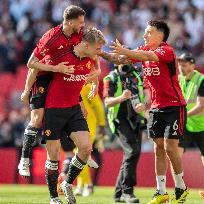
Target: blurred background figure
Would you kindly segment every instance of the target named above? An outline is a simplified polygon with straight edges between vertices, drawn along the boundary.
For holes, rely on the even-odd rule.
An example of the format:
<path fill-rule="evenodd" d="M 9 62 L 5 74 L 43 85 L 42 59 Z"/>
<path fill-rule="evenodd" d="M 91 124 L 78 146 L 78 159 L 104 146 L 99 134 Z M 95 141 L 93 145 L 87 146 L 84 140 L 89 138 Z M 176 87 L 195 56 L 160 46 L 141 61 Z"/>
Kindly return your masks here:
<path fill-rule="evenodd" d="M 196 66 L 196 61 L 192 54 L 184 53 L 177 58 L 179 67 L 180 73 L 179 79 L 181 88 L 187 104 L 187 122 L 185 131 L 184 138 L 180 139 L 180 144 L 179 142 L 180 151 L 181 158 L 186 148 L 188 148 L 193 143 L 199 148 L 201 155 L 201 160 L 204 167 L 204 75 L 199 72 L 195 70 Z M 200 191 L 200 195 L 204 198 L 204 191 Z"/>
<path fill-rule="evenodd" d="M 134 187 L 137 183 L 137 179 L 135 173 L 139 159 L 141 151 L 141 136 L 140 131 L 141 117 L 138 113 L 144 112 L 145 108 L 144 101 L 144 95 L 143 84 L 142 79 L 139 73 L 137 73 L 133 65 L 119 65 L 104 78 L 104 92 L 105 104 L 108 110 L 107 116 L 111 132 L 117 136 L 120 144 L 123 151 L 123 160 L 116 183 L 115 188 L 114 198 L 115 202 L 139 203 L 139 199 L 134 195 Z"/>

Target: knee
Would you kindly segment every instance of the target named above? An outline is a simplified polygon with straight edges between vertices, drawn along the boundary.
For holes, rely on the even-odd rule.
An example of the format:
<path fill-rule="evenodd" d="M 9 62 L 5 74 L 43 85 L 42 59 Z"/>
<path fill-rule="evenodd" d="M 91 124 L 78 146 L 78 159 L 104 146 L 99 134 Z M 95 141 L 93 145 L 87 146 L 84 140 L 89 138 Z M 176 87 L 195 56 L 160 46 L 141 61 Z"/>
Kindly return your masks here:
<path fill-rule="evenodd" d="M 51 148 L 47 148 L 47 152 L 48 158 L 49 159 L 53 161 L 58 161 L 59 160 L 60 150 L 60 146 L 56 145 L 57 146 L 53 145 L 52 146 Z"/>
<path fill-rule="evenodd" d="M 176 154 L 174 153 L 177 153 L 177 147 L 176 150 L 173 146 L 171 147 L 172 146 L 167 146 L 166 149 L 166 153 L 169 157 L 173 157 L 171 156 Z"/>
<path fill-rule="evenodd" d="M 39 128 L 40 128 L 42 124 L 43 116 L 41 113 L 37 113 L 33 115 L 32 115 L 30 124 L 34 127 Z"/>
<path fill-rule="evenodd" d="M 83 155 L 85 156 L 83 157 L 87 157 L 91 154 L 92 148 L 91 144 L 84 144 L 79 147 L 78 148 L 78 152 L 82 154 Z"/>
<path fill-rule="evenodd" d="M 154 147 L 155 153 L 155 155 L 158 157 L 163 157 L 166 153 L 164 148 L 165 147 L 161 145 L 157 145 Z"/>

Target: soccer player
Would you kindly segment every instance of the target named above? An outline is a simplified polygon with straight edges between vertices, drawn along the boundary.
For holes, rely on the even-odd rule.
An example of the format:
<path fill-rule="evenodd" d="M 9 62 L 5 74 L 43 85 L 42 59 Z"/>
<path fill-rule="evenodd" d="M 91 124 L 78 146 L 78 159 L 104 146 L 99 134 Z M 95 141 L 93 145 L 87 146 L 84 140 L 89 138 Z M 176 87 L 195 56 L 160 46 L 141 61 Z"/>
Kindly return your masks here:
<path fill-rule="evenodd" d="M 81 100 L 80 104 L 83 114 L 87 121 L 88 127 L 90 132 L 91 142 L 93 144 L 96 137 L 96 136 L 100 136 L 100 137 L 104 136 L 105 132 L 105 112 L 102 101 L 98 93 L 91 101 L 88 97 L 91 89 L 91 85 L 90 84 L 86 84 L 82 89 L 80 94 L 81 96 Z M 92 182 L 90 168 L 89 169 L 90 163 L 88 166 L 86 165 L 80 174 L 77 178 L 77 187 L 74 192 L 75 195 L 90 196 L 93 192 L 93 184 Z M 62 138 L 62 143 L 61 141 L 62 148 L 65 152 L 66 156 L 67 156 L 63 163 L 63 167 L 58 179 L 58 186 L 65 179 L 68 172 L 70 162 L 73 154 L 73 150 L 75 146 L 72 145 L 69 141 Z M 93 164 L 91 166 L 95 168 L 96 176 L 100 166 L 100 158 L 96 157 L 96 159 L 99 165 Z M 92 153 L 94 156 L 94 154 L 97 150 L 96 151 L 96 147 Z M 60 193 L 60 188 L 58 188 L 58 193 Z M 99 151 L 97 155 L 100 155 Z M 97 179 L 94 176 L 95 180 Z"/>
<path fill-rule="evenodd" d="M 45 168 L 46 179 L 50 194 L 51 204 L 57 203 L 61 203 L 58 197 L 57 189 L 58 165 L 60 154 L 60 139 L 65 131 L 74 142 L 78 149 L 78 151 L 70 163 L 67 179 L 61 183 L 61 188 L 69 204 L 75 204 L 76 202 L 72 192 L 72 183 L 82 170 L 87 161 L 92 149 L 87 123 L 82 113 L 79 103 L 79 98 L 80 92 L 87 76 L 95 65 L 95 61 L 93 60 L 105 43 L 105 39 L 101 31 L 94 28 L 90 28 L 85 31 L 83 35 L 82 40 L 79 44 L 71 48 L 63 55 L 56 56 L 55 63 L 69 61 L 71 65 L 74 65 L 74 73 L 69 75 L 59 73 L 55 73 L 54 77 L 49 86 L 46 99 L 45 108 L 45 121 L 44 134 L 43 136 L 46 141 L 47 157 Z"/>
<path fill-rule="evenodd" d="M 157 189 L 152 199 L 148 204 L 158 204 L 163 203 L 169 200 L 169 196 L 166 191 L 166 180 L 167 162 L 169 157 L 174 171 L 175 189 L 175 197 L 173 203 L 175 204 L 180 203 L 184 203 L 188 192 L 187 188 L 183 179 L 183 170 L 178 146 L 179 138 L 183 137 L 183 132 L 185 127 L 186 117 L 186 104 L 181 91 L 178 80 L 178 70 L 174 50 L 170 45 L 166 43 L 170 32 L 168 25 L 165 22 L 156 20 L 150 20 L 145 30 L 144 37 L 145 45 L 142 46 L 134 50 L 127 49 L 116 40 L 112 46 L 113 49 L 112 54 L 101 52 L 101 56 L 108 60 L 110 60 L 115 63 L 122 64 L 133 63 L 137 61 L 141 61 L 143 66 L 144 76 L 145 83 L 149 86 L 151 94 L 151 108 L 149 112 L 148 127 L 149 136 L 153 139 L 155 147 L 155 169 L 157 185 Z"/>
<path fill-rule="evenodd" d="M 187 104 L 187 121 L 184 138 L 182 138 L 179 142 L 181 158 L 183 154 L 186 147 L 188 147 L 191 142 L 195 143 L 199 149 L 201 153 L 201 159 L 204 166 L 204 75 L 199 72 L 200 71 L 195 70 L 196 64 L 195 58 L 190 53 L 184 53 L 178 57 L 178 65 L 180 72 L 179 80 L 182 91 Z M 200 194 L 204 198 L 204 192 L 201 191 Z"/>
<path fill-rule="evenodd" d="M 31 119 L 28 126 L 26 128 L 24 134 L 24 139 L 21 158 L 20 162 L 18 166 L 20 175 L 25 176 L 30 176 L 30 171 L 29 167 L 30 163 L 30 156 L 32 149 L 32 145 L 34 142 L 42 123 L 42 121 L 44 114 L 44 107 L 47 90 L 51 79 L 52 79 L 52 75 L 46 71 L 57 72 L 68 74 L 73 73 L 74 69 L 71 65 L 67 66 L 65 62 L 60 63 L 56 66 L 44 64 L 54 61 L 57 56 L 65 54 L 71 46 L 77 45 L 81 41 L 83 33 L 82 29 L 85 23 L 84 24 L 85 11 L 81 8 L 77 6 L 71 5 L 66 8 L 64 12 L 63 19 L 63 23 L 45 33 L 38 43 L 31 56 L 28 63 L 29 68 L 24 91 L 21 96 L 21 100 L 25 103 L 30 103 L 31 113 Z M 44 70 L 45 72 L 39 71 L 40 70 Z M 90 76 L 88 80 L 91 80 Z M 93 73 L 92 76 L 93 79 Z"/>

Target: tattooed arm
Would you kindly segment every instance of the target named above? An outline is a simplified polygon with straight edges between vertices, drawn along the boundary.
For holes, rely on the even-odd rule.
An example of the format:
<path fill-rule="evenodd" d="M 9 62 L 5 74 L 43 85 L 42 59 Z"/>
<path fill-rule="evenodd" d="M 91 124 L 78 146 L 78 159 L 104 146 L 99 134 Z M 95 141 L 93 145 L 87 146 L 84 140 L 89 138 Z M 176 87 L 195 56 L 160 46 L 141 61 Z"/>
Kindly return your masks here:
<path fill-rule="evenodd" d="M 101 51 L 101 54 L 100 52 L 99 56 L 112 63 L 117 64 L 131 64 L 132 62 L 129 58 L 123 55 L 119 55 L 107 53 L 108 52 Z"/>

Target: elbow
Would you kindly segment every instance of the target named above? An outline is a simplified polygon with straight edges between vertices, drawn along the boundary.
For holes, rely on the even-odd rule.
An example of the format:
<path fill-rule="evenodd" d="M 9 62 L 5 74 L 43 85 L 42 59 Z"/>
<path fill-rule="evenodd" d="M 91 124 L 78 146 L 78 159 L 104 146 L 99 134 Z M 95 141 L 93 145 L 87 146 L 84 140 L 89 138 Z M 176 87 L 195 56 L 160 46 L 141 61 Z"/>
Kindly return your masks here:
<path fill-rule="evenodd" d="M 27 62 L 27 67 L 30 69 L 32 69 L 32 66 L 30 61 Z"/>

